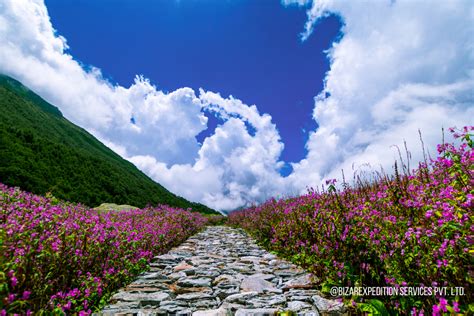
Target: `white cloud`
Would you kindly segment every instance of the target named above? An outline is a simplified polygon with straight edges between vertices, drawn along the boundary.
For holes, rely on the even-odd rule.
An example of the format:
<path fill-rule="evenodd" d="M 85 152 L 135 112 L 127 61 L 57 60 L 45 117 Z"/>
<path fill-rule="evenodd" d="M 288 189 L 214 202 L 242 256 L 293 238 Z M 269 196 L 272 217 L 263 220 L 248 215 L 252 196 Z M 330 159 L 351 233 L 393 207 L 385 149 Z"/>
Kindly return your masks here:
<path fill-rule="evenodd" d="M 344 21 L 343 37 L 339 43 L 335 43 L 328 53 L 331 63 L 330 70 L 325 77 L 325 90 L 316 98 L 314 116 L 321 128 L 311 134 L 307 147 L 309 152 L 307 158 L 293 166 L 295 171 L 290 177 L 296 186 L 303 186 L 305 177 L 315 186 L 322 178 L 339 177 L 342 168 L 348 171 L 367 163 L 376 168 L 382 166 L 388 171 L 397 153 L 389 147 L 396 145 L 403 149 L 403 140 L 406 140 L 414 161 L 420 161 L 422 152 L 417 129 L 422 131 L 425 144 L 431 149 L 441 141 L 441 127 L 470 125 L 474 116 L 474 49 L 474 6 L 472 1 L 438 1 L 434 4 L 424 1 L 371 1 L 362 3 L 346 1 L 319 0 L 314 2 L 307 12 L 308 18 L 302 38 L 307 38 L 311 33 L 316 21 L 330 14 L 337 14 Z"/>
<path fill-rule="evenodd" d="M 201 91 L 199 98 L 207 109 L 215 112 L 226 118 L 225 122 L 216 128 L 215 133 L 205 139 L 198 153 L 198 158 L 194 165 L 177 165 L 167 168 L 162 164 L 158 163 L 151 157 L 131 157 L 134 163 L 164 185 L 190 198 L 223 210 L 229 210 L 253 202 L 261 202 L 267 198 L 279 194 L 284 188 L 283 180 L 277 170 L 283 165 L 278 160 L 283 148 L 275 126 L 268 115 L 260 115 L 255 106 L 248 107 L 239 100 L 231 97 L 224 99 L 217 93 Z M 255 127 L 255 136 L 248 131 L 245 122 Z M 187 187 L 184 191 L 181 187 Z"/>

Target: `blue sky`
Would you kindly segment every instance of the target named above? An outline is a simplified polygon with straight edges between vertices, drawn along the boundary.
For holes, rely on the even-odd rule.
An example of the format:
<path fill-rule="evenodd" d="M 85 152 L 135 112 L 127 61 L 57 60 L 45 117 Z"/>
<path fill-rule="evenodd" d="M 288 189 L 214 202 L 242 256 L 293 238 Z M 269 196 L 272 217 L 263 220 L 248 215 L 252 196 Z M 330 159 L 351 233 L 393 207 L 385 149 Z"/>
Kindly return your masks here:
<path fill-rule="evenodd" d="M 68 41 L 70 52 L 76 59 L 100 68 L 110 80 L 124 86 L 132 85 L 135 74 L 142 74 L 160 89 L 171 91 L 181 87 L 201 88 L 219 92 L 224 96 L 233 95 L 248 104 L 256 104 L 261 112 L 269 113 L 277 127 L 285 147 L 280 158 L 286 162 L 298 162 L 306 156 L 305 145 L 309 132 L 317 127 L 312 115 L 314 104 L 313 98 L 323 89 L 324 74 L 329 70 L 329 62 L 324 52 L 338 36 L 341 25 L 336 15 L 323 19 L 311 37 L 303 43 L 300 38 L 306 16 L 305 8 L 294 6 L 286 8 L 277 1 L 265 0 L 261 1 L 245 0 L 224 1 L 218 0 L 191 0 L 173 1 L 169 0 L 109 1 L 83 0 L 79 1 L 47 0 L 46 4 L 53 24 Z M 211 114 L 208 129 L 196 137 L 200 141 L 212 134 L 218 122 Z M 284 167 L 281 172 L 286 175 L 290 170 Z"/>
<path fill-rule="evenodd" d="M 328 0 L 76 0 L 3 0 L 0 9 L 0 73 L 14 77 L 60 109 L 66 118 L 90 132 L 106 145 L 174 193 L 220 210 L 230 210 L 274 197 L 285 197 L 303 194 L 311 187 L 319 187 L 328 179 L 340 178 L 343 169 L 347 179 L 382 168 L 389 173 L 398 154 L 394 148 L 403 148 L 405 140 L 411 153 L 413 166 L 423 158 L 418 136 L 420 129 L 427 150 L 433 154 L 441 138 L 441 127 L 471 125 L 474 112 L 474 45 L 465 45 L 474 39 L 474 2 L 470 0 L 439 1 L 434 5 L 426 1 L 398 0 L 338 1 Z"/>

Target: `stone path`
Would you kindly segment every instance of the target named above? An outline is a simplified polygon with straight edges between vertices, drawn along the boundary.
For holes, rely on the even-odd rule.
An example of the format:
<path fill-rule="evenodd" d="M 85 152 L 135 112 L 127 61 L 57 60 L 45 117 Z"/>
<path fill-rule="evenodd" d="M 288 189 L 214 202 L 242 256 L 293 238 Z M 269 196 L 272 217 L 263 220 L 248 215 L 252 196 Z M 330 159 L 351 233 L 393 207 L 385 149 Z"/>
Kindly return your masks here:
<path fill-rule="evenodd" d="M 222 226 L 213 226 L 190 238 L 184 243 L 165 254 L 154 258 L 150 271 L 140 276 L 137 280 L 120 291 L 111 298 L 110 303 L 99 315 L 194 315 L 198 316 L 213 315 L 276 315 L 280 311 L 292 311 L 299 315 L 340 314 L 344 312 L 343 304 L 336 301 L 322 298 L 314 287 L 311 276 L 297 266 L 280 259 L 261 248 L 241 230 Z"/>

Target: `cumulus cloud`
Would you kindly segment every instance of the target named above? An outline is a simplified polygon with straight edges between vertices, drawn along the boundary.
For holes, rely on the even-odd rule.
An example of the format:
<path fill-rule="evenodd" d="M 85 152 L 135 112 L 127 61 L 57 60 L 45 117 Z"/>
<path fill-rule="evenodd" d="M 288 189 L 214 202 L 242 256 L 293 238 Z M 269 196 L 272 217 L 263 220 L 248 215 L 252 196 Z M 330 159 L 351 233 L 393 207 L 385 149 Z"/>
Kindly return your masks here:
<path fill-rule="evenodd" d="M 151 84 L 148 79 L 138 76 L 130 87 L 114 85 L 103 78 L 99 69 L 81 64 L 68 54 L 66 39 L 57 34 L 51 23 L 45 4 L 42 0 L 4 0 L 0 5 L 0 72 L 17 78 L 50 102 L 58 106 L 67 118 L 91 132 L 112 149 L 135 164 L 153 178 L 174 192 L 194 201 L 198 201 L 219 209 L 232 209 L 251 201 L 260 200 L 275 193 L 276 182 L 264 179 L 267 177 L 278 177 L 279 157 L 283 146 L 270 116 L 266 114 L 261 115 L 255 106 L 249 106 L 234 97 L 224 98 L 218 94 L 202 90 L 196 95 L 195 91 L 185 87 L 169 93 L 164 93 Z M 195 136 L 207 128 L 207 118 L 204 113 L 204 109 L 221 117 L 224 122 L 212 135 L 204 140 L 201 146 Z M 250 127 L 255 133 L 248 132 Z"/>
<path fill-rule="evenodd" d="M 427 147 L 433 149 L 435 144 L 441 142 L 441 128 L 471 124 L 474 116 L 474 70 L 473 30 L 474 4 L 470 1 L 437 2 L 435 6 L 425 1 L 373 1 L 362 4 L 346 1 L 314 0 L 307 12 L 308 18 L 302 36 L 303 40 L 309 37 L 318 20 L 330 14 L 338 15 L 344 23 L 342 39 L 331 47 L 328 54 L 331 64 L 325 79 L 325 88 L 315 99 L 314 119 L 318 122 L 319 128 L 312 132 L 307 144 L 308 156 L 294 166 L 294 172 L 290 177 L 297 187 L 308 183 L 305 178 L 315 185 L 323 178 L 340 177 L 341 169 L 351 171 L 366 163 L 376 168 L 383 167 L 388 171 L 398 153 L 390 146 L 395 145 L 402 148 L 405 139 L 415 162 L 421 159 L 422 152 L 417 134 L 420 128 Z"/>
<path fill-rule="evenodd" d="M 153 157 L 147 156 L 131 157 L 134 163 L 172 190 L 184 190 L 179 188 L 188 186 L 188 191 L 183 194 L 194 200 L 198 200 L 222 210 L 230 210 L 252 202 L 261 202 L 268 197 L 279 194 L 284 188 L 283 178 L 279 175 L 278 170 L 284 164 L 278 160 L 283 148 L 278 132 L 269 115 L 260 115 L 255 106 L 247 106 L 239 100 L 234 98 L 223 98 L 217 93 L 201 91 L 199 97 L 207 111 L 216 113 L 225 119 L 224 123 L 216 128 L 215 132 L 204 140 L 198 154 L 198 158 L 193 165 L 173 165 L 167 169 L 163 164 L 158 163 Z M 247 123 L 255 129 L 254 133 L 248 130 Z M 191 187 L 188 182 L 194 183 Z"/>

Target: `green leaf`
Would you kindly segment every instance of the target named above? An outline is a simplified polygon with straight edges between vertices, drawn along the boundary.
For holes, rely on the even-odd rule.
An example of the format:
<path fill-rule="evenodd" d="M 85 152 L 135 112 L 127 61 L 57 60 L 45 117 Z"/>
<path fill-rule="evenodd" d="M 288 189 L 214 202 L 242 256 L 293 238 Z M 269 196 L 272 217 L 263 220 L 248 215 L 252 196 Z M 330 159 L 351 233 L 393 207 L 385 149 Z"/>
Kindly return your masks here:
<path fill-rule="evenodd" d="M 369 314 L 367 315 L 379 315 L 376 313 L 378 313 L 375 307 L 370 304 L 366 303 L 359 303 L 358 305 L 357 303 L 357 307 L 361 312 L 365 312 Z"/>
<path fill-rule="evenodd" d="M 372 300 L 369 300 L 370 305 L 371 305 L 376 309 L 378 313 L 377 315 L 382 315 L 384 316 L 389 315 L 389 314 L 384 304 L 380 300 L 374 299 L 370 299 Z"/>

